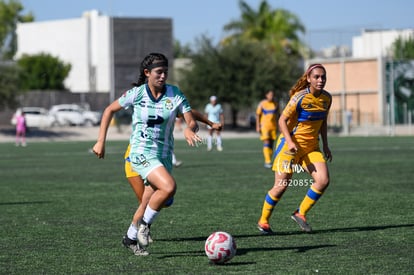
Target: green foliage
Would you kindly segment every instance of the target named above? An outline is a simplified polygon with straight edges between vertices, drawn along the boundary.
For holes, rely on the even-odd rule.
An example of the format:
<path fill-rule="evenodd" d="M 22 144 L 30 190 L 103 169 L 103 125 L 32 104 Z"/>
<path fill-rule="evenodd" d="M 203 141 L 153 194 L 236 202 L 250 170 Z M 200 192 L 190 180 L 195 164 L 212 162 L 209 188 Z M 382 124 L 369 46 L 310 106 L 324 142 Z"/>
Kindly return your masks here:
<path fill-rule="evenodd" d="M 274 176 L 271 171 L 262 167 L 262 142 L 258 139 L 224 139 L 225 150 L 221 152 L 207 152 L 205 145 L 190 149 L 183 140 L 177 140 L 175 151 L 184 164 L 173 171 L 178 187 L 173 206 L 162 210 L 150 231 L 155 242 L 148 248 L 151 254 L 146 257 L 135 256 L 121 245 L 121 240 L 127 229 L 138 202 L 123 173 L 123 156 L 128 141 L 109 141 L 106 148 L 107 155 L 103 161 L 87 151 L 94 142 L 47 142 L 39 143 L 29 142 L 27 148 L 15 147 L 13 143 L 0 143 L 0 166 L 2 170 L 0 189 L 1 224 L 0 229 L 0 265 L 2 274 L 279 274 L 411 274 L 413 269 L 413 241 L 414 213 L 411 209 L 414 198 L 412 176 L 414 141 L 412 137 L 363 137 L 359 138 L 330 138 L 330 145 L 335 159 L 329 164 L 331 184 L 323 196 L 308 214 L 308 219 L 314 230 L 314 234 L 303 234 L 289 216 L 304 197 L 307 187 L 291 185 L 277 205 L 270 221 L 276 235 L 262 236 L 256 228 L 266 192 L 273 184 Z M 217 230 L 227 231 L 234 236 L 238 247 L 236 256 L 227 264 L 219 266 L 209 264 L 204 252 L 204 243 L 209 234 Z M 52 139 L 65 139 L 63 131 Z M 294 176 L 308 179 L 307 174 Z"/>
<path fill-rule="evenodd" d="M 404 38 L 400 37 L 393 43 L 393 53 L 394 59 L 401 60 L 405 60 L 409 59 L 413 60 L 414 58 L 414 36 L 413 38 L 412 36 L 407 39 L 402 39 Z"/>
<path fill-rule="evenodd" d="M 16 101 L 16 96 L 19 94 L 20 90 L 18 86 L 19 82 L 18 80 L 19 74 L 18 68 L 14 65 L 10 64 L 2 64 L 0 67 L 0 108 L 8 107 L 12 108 L 16 106 L 17 102 Z"/>
<path fill-rule="evenodd" d="M 17 62 L 22 71 L 21 78 L 21 85 L 24 89 L 31 90 L 61 90 L 65 89 L 63 82 L 68 75 L 72 66 L 63 62 L 49 54 L 42 53 L 37 55 L 23 55 Z"/>
<path fill-rule="evenodd" d="M 253 41 L 265 43 L 274 53 L 285 52 L 297 55 L 307 55 L 308 50 L 299 37 L 300 33 L 305 33 L 305 28 L 298 17 L 294 14 L 284 9 L 272 9 L 266 0 L 262 0 L 257 11 L 248 5 L 245 1 L 241 0 L 239 3 L 241 14 L 241 19 L 232 21 L 224 26 L 224 30 L 231 33 L 229 36 L 223 39 L 222 43 L 226 44 L 238 41 Z"/>
<path fill-rule="evenodd" d="M 34 19 L 33 15 L 30 13 L 23 15 L 21 13 L 24 8 L 20 2 L 20 1 L 11 0 L 6 2 L 2 0 L 0 2 L 0 42 L 1 58 L 6 60 L 10 60 L 14 55 L 17 49 L 17 42 L 15 30 L 16 30 L 16 24 L 19 22 L 32 22 Z"/>
<path fill-rule="evenodd" d="M 183 79 L 180 83 L 180 85 L 193 106 L 201 110 L 208 101 L 209 96 L 216 95 L 222 103 L 230 103 L 234 117 L 240 109 L 254 107 L 264 95 L 267 90 L 273 89 L 279 99 L 287 97 L 289 89 L 300 74 L 299 60 L 294 57 L 283 54 L 280 54 L 277 59 L 267 47 L 261 43 L 253 43 L 244 42 L 234 43 L 221 47 L 214 47 L 209 38 L 203 37 L 199 42 L 199 48 L 197 52 L 192 58 L 192 66 L 182 73 Z"/>
<path fill-rule="evenodd" d="M 187 45 L 182 45 L 177 39 L 174 43 L 174 58 L 187 58 L 191 56 L 192 54 L 192 50 L 190 46 L 186 44 Z"/>

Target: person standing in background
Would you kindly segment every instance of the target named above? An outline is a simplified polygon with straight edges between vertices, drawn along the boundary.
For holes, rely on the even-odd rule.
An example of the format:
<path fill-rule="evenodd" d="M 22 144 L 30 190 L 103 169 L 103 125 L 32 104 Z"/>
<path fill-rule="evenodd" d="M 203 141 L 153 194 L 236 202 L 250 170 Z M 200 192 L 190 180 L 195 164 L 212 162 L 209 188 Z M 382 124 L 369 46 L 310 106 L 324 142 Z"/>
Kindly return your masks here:
<path fill-rule="evenodd" d="M 18 110 L 16 114 L 16 135 L 15 142 L 16 146 L 19 146 L 20 145 L 24 147 L 26 146 L 26 130 L 27 132 L 26 119 L 24 114 L 22 111 Z"/>
<path fill-rule="evenodd" d="M 260 138 L 263 142 L 264 168 L 271 168 L 272 166 L 271 160 L 272 160 L 274 142 L 277 136 L 277 120 L 279 115 L 279 111 L 278 104 L 274 98 L 274 90 L 269 90 L 265 95 L 265 99 L 260 102 L 257 107 L 256 112 L 256 131 L 260 134 Z"/>
<path fill-rule="evenodd" d="M 221 104 L 217 103 L 217 97 L 213 95 L 213 96 L 210 97 L 210 102 L 205 106 L 205 110 L 204 111 L 206 114 L 207 119 L 214 123 L 220 123 L 224 128 L 224 117 L 223 110 Z M 221 131 L 214 130 L 214 129 L 209 126 L 208 126 L 207 149 L 209 151 L 211 151 L 213 147 L 213 139 L 214 131 L 216 134 L 216 142 L 218 152 L 223 150 L 221 134 Z"/>

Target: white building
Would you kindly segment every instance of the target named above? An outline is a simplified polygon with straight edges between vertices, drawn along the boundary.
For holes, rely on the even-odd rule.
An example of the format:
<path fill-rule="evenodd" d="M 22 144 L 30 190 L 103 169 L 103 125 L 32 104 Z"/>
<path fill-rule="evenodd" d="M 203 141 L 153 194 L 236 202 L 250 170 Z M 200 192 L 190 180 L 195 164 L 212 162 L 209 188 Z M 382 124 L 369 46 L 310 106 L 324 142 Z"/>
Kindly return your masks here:
<path fill-rule="evenodd" d="M 352 49 L 353 57 L 358 58 L 369 58 L 381 56 L 389 56 L 392 50 L 391 45 L 400 37 L 406 39 L 414 37 L 414 29 L 405 29 L 403 30 L 364 30 L 360 36 L 353 37 L 352 42 Z"/>
<path fill-rule="evenodd" d="M 99 92 L 119 94 L 138 78 L 139 62 L 150 52 L 163 52 L 170 60 L 173 65 L 173 53 L 172 20 L 168 18 L 115 18 L 103 15 L 94 9 L 93 11 L 85 12 L 81 18 L 39 22 L 21 23 L 17 25 L 18 48 L 16 58 L 20 57 L 24 54 L 32 55 L 42 53 L 47 53 L 57 57 L 65 63 L 70 63 L 72 67 L 69 75 L 64 84 L 70 91 L 78 93 Z"/>

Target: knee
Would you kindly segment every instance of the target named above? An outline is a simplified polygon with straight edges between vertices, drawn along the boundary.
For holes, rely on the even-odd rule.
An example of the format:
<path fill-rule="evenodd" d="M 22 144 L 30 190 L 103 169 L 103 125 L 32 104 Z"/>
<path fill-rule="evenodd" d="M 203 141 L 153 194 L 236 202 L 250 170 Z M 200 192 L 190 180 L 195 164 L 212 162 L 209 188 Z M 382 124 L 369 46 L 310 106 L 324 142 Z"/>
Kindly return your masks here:
<path fill-rule="evenodd" d="M 172 182 L 168 182 L 170 183 L 164 185 L 163 191 L 168 194 L 169 197 L 175 196 L 174 195 L 176 191 L 176 184 L 173 180 Z"/>
<path fill-rule="evenodd" d="M 320 188 L 321 190 L 322 191 L 328 187 L 330 183 L 330 181 L 329 176 L 323 176 L 325 177 L 320 177 L 314 181 L 316 182 L 315 183 L 319 190 Z"/>

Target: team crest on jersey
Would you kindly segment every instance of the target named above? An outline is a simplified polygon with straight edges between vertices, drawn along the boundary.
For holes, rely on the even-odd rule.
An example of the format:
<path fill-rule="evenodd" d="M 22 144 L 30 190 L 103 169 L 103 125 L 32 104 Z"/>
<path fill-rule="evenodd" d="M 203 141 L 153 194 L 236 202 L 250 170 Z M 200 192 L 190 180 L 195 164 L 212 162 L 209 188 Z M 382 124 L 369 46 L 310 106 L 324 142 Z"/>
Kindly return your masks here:
<path fill-rule="evenodd" d="M 171 100 L 169 99 L 167 99 L 165 103 L 165 108 L 168 110 L 172 110 L 173 108 L 173 104 Z"/>

